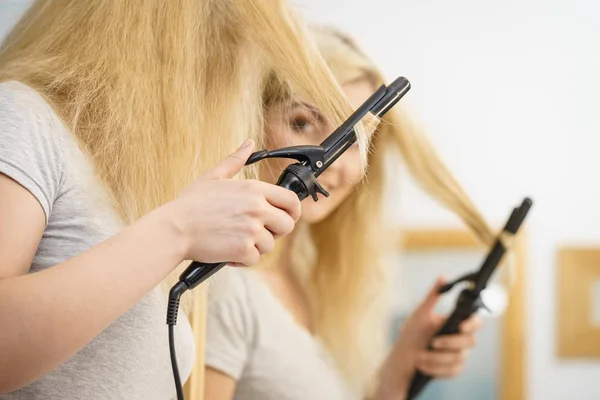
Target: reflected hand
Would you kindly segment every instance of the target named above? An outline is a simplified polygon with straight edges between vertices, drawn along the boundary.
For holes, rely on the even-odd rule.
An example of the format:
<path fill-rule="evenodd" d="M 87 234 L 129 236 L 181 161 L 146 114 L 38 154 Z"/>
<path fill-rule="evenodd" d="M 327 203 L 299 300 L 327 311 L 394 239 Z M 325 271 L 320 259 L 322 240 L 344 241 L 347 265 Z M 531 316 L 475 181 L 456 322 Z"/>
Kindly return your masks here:
<path fill-rule="evenodd" d="M 455 377 L 461 373 L 467 356 L 470 350 L 476 343 L 476 332 L 482 325 L 482 320 L 480 316 L 474 315 L 460 324 L 458 333 L 436 337 L 432 342 L 433 349 L 426 349 L 431 338 L 442 326 L 447 317 L 435 314 L 434 309 L 440 297 L 438 291 L 446 282 L 441 278 L 439 278 L 424 300 L 410 316 L 402 327 L 397 345 L 403 349 L 403 356 L 412 363 L 412 370 L 417 369 L 423 373 L 436 378 L 450 378 Z"/>
<path fill-rule="evenodd" d="M 468 352 L 475 344 L 475 334 L 482 324 L 482 318 L 475 315 L 464 321 L 459 328 L 459 333 L 437 337 L 433 341 L 433 349 L 427 349 L 428 344 L 432 337 L 442 326 L 446 319 L 445 316 L 437 315 L 434 310 L 440 296 L 437 291 L 446 283 L 443 279 L 439 278 L 424 300 L 409 317 L 401 328 L 400 334 L 391 352 L 386 359 L 381 368 L 378 375 L 378 384 L 374 393 L 373 400 L 388 400 L 404 398 L 409 388 L 411 380 L 417 370 L 434 378 L 449 378 L 457 376 L 462 371 Z"/>

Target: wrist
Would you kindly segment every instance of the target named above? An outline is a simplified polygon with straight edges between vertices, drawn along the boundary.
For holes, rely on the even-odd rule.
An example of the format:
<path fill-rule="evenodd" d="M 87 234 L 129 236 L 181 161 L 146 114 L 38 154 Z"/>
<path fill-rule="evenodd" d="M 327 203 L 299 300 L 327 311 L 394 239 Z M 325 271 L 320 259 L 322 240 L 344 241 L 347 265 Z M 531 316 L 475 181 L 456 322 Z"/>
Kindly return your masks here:
<path fill-rule="evenodd" d="M 185 220 L 176 204 L 171 202 L 162 206 L 151 212 L 148 216 L 154 219 L 164 234 L 164 242 L 169 248 L 173 250 L 178 263 L 182 262 L 187 259 L 191 245 L 191 241 L 186 227 Z"/>
<path fill-rule="evenodd" d="M 400 400 L 405 399 L 412 378 L 414 374 L 417 354 L 404 340 L 398 339 L 391 352 L 386 359 L 380 370 L 379 377 L 379 383 L 376 398 L 378 400 Z"/>

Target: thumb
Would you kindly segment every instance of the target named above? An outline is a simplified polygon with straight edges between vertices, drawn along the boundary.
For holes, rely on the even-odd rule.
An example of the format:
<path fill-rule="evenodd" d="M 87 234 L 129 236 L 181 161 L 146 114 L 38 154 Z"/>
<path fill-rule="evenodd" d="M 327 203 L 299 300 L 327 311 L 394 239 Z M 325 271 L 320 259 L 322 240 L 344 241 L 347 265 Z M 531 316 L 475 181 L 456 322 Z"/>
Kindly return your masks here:
<path fill-rule="evenodd" d="M 447 282 L 443 277 L 438 277 L 435 283 L 428 293 L 427 295 L 419 307 L 421 312 L 432 312 L 434 309 L 438 301 L 440 296 L 438 292 L 441 287 Z"/>
<path fill-rule="evenodd" d="M 230 154 L 224 159 L 203 175 L 202 179 L 222 179 L 233 178 L 244 166 L 255 146 L 253 139 L 247 139 L 235 152 Z"/>

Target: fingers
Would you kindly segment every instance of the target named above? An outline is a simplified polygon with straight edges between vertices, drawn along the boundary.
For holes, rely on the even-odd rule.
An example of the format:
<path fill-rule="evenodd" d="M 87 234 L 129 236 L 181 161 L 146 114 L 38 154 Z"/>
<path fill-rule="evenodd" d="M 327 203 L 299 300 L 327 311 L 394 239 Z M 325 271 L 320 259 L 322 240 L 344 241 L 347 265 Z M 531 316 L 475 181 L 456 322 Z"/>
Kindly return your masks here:
<path fill-rule="evenodd" d="M 448 351 L 453 351 L 472 348 L 476 343 L 476 331 L 480 329 L 483 323 L 482 317 L 475 315 L 460 323 L 459 333 L 450 335 L 445 335 L 434 338 L 432 343 L 432 347 L 437 350 Z"/>
<path fill-rule="evenodd" d="M 432 312 L 434 309 L 439 299 L 439 295 L 438 291 L 445 283 L 445 279 L 439 276 L 438 278 L 419 307 L 421 312 Z"/>
<path fill-rule="evenodd" d="M 300 218 L 301 210 L 300 202 L 297 195 L 290 190 L 282 188 L 278 186 L 262 182 L 259 182 L 260 184 L 266 199 L 271 205 L 284 211 L 292 218 L 295 223 Z"/>
<path fill-rule="evenodd" d="M 252 153 L 255 145 L 253 140 L 247 139 L 235 152 L 229 155 L 201 177 L 204 179 L 214 179 L 233 178 L 244 166 L 247 160 Z"/>
<path fill-rule="evenodd" d="M 461 373 L 470 348 L 474 346 L 476 342 L 474 331 L 481 325 L 481 321 L 477 318 L 473 317 L 463 322 L 464 329 L 468 332 L 462 332 L 457 334 L 440 336 L 434 339 L 432 343 L 433 351 L 425 351 L 420 354 L 416 366 L 422 372 L 436 378 L 450 378 L 455 377 Z"/>
<path fill-rule="evenodd" d="M 416 364 L 417 369 L 426 374 L 436 378 L 450 378 L 455 377 L 461 373 L 464 367 L 464 363 L 468 355 L 468 350 L 461 350 L 463 351 L 449 352 L 423 352 L 419 357 Z"/>
<path fill-rule="evenodd" d="M 447 352 L 435 351 L 426 351 L 421 353 L 417 362 L 421 363 L 425 366 L 451 366 L 456 364 L 460 364 L 464 363 L 468 355 L 469 350 L 464 350 L 460 351 Z"/>
<path fill-rule="evenodd" d="M 239 254 L 236 261 L 234 262 L 235 266 L 252 266 L 258 263 L 260 258 L 260 253 L 254 241 L 246 241 L 241 244 L 241 247 L 237 253 Z"/>
<path fill-rule="evenodd" d="M 258 251 L 260 255 L 273 251 L 275 244 L 275 240 L 272 233 L 263 227 L 262 226 L 260 230 L 256 235 L 256 241 L 255 246 Z"/>
<path fill-rule="evenodd" d="M 246 181 L 248 191 L 252 191 L 256 194 L 260 194 L 263 198 L 250 209 L 248 211 L 251 218 L 257 218 L 262 222 L 262 226 L 276 238 L 287 235 L 293 230 L 295 223 L 300 218 L 300 202 L 296 194 L 289 190 L 274 185 L 259 181 L 251 180 Z"/>
<path fill-rule="evenodd" d="M 446 351 L 457 351 L 471 348 L 475 346 L 476 342 L 476 336 L 472 333 L 458 333 L 460 334 L 446 335 L 437 337 L 433 341 L 432 346 L 435 350 Z"/>
<path fill-rule="evenodd" d="M 475 315 L 462 322 L 459 328 L 461 333 L 473 333 L 480 329 L 483 323 L 483 320 L 479 315 Z"/>
<path fill-rule="evenodd" d="M 294 229 L 295 223 L 294 219 L 286 212 L 278 208 L 270 207 L 270 211 L 265 214 L 264 219 L 264 228 L 271 232 L 275 239 L 288 234 Z"/>
<path fill-rule="evenodd" d="M 263 226 L 259 219 L 248 223 L 243 229 L 239 241 L 238 249 L 239 257 L 232 262 L 233 266 L 240 266 L 240 264 L 246 266 L 251 266 L 258 263 L 261 255 L 273 251 L 275 244 L 275 239 L 272 232 Z M 280 210 L 277 210 L 289 220 L 292 220 L 287 214 Z M 271 210 L 272 213 L 274 209 L 272 207 L 268 206 Z"/>

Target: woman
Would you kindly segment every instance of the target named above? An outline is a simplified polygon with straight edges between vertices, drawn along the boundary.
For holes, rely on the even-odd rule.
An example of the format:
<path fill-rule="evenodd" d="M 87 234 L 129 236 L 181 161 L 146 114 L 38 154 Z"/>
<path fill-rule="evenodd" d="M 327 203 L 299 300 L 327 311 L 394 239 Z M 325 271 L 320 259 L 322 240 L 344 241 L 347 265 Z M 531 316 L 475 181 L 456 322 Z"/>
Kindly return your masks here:
<path fill-rule="evenodd" d="M 444 281 L 438 281 L 421 305 L 406 322 L 390 354 L 383 358 L 383 314 L 387 281 L 381 259 L 384 247 L 381 207 L 384 175 L 383 158 L 386 149 L 396 146 L 417 181 L 435 197 L 460 216 L 485 244 L 493 242 L 493 233 L 421 134 L 393 109 L 384 119 L 372 137 L 366 174 L 363 179 L 358 152 L 350 150 L 318 178 L 331 197 L 302 202 L 302 217 L 293 234 L 284 239 L 278 249 L 264 260 L 265 269 L 228 271 L 230 288 L 209 306 L 206 365 L 206 396 L 212 400 L 299 399 L 403 399 L 416 369 L 438 378 L 457 376 L 481 322 L 477 316 L 465 321 L 459 334 L 437 338 L 431 351 L 426 350 L 427 342 L 444 320 L 433 311 L 438 298 L 437 290 Z M 302 144 L 319 144 L 333 128 L 313 106 L 273 86 L 265 101 L 268 144 L 270 148 Z M 362 103 L 383 81 L 381 74 L 349 38 L 335 31 L 324 29 L 315 32 L 320 50 L 355 107 Z M 282 161 L 266 163 L 262 175 L 265 180 L 273 182 L 286 164 Z"/>
<path fill-rule="evenodd" d="M 240 265 L 251 265 L 274 247 L 274 238 L 289 234 L 300 214 L 299 202 L 293 193 L 262 181 L 233 179 L 255 147 L 251 139 L 228 157 L 224 157 L 248 137 L 262 146 L 262 99 L 266 78 L 272 76 L 319 107 L 335 125 L 352 109 L 300 24 L 282 0 L 157 0 L 135 1 L 109 0 L 36 1 L 7 38 L 0 50 L 0 324 L 0 399 L 167 399 L 175 397 L 165 325 L 166 301 L 160 283 L 168 287 L 179 274 L 185 260 L 212 262 L 227 260 Z M 177 327 L 179 363 L 184 381 L 190 373 L 194 351 L 190 325 L 183 317 Z"/>

